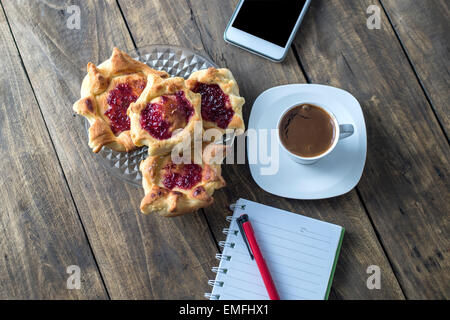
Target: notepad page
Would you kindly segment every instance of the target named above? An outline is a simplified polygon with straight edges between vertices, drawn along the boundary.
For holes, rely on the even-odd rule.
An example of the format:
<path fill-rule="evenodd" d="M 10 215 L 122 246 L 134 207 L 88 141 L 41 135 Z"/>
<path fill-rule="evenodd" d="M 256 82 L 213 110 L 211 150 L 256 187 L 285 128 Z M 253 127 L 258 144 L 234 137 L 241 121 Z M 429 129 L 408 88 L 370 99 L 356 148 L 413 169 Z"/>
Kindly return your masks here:
<path fill-rule="evenodd" d="M 265 259 L 281 299 L 286 300 L 321 300 L 325 297 L 341 235 L 342 227 L 243 199 L 239 199 L 236 205 L 227 238 L 212 294 L 220 299 L 233 300 L 246 300 L 269 299 L 255 260 L 251 259 L 247 248 L 239 232 L 236 218 L 245 213 L 247 214 L 255 232 L 255 236 Z"/>

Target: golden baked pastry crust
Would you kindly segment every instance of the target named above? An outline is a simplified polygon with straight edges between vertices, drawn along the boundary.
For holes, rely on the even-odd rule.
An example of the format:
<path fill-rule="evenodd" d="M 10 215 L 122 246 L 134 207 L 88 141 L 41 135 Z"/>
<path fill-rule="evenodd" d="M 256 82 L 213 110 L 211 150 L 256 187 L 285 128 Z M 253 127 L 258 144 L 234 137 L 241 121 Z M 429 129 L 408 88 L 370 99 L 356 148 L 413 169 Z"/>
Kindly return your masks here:
<path fill-rule="evenodd" d="M 233 116 L 225 129 L 219 127 L 216 122 L 207 121 L 203 116 L 203 125 L 205 129 L 215 128 L 223 132 L 227 129 L 238 129 L 235 133 L 243 133 L 245 130 L 245 126 L 242 114 L 242 108 L 245 102 L 245 99 L 239 95 L 239 87 L 234 77 L 229 69 L 223 68 L 218 69 L 211 67 L 210 68 L 197 71 L 192 73 L 186 82 L 187 87 L 191 90 L 194 90 L 198 82 L 206 84 L 217 84 L 226 95 L 228 95 L 229 101 L 229 107 L 231 107 L 234 112 Z"/>
<path fill-rule="evenodd" d="M 164 179 L 167 173 L 166 169 L 172 162 L 170 155 L 149 157 L 141 162 L 140 166 L 145 194 L 140 206 L 141 212 L 146 214 L 155 213 L 167 217 L 172 217 L 181 215 L 192 212 L 210 205 L 214 202 L 212 195 L 216 189 L 224 187 L 226 183 L 221 175 L 221 163 L 226 152 L 226 147 L 222 145 L 210 144 L 204 147 L 203 151 L 201 167 L 201 180 L 190 188 L 188 190 L 176 187 L 172 189 L 168 189 L 164 184 Z"/>
<path fill-rule="evenodd" d="M 126 84 L 131 90 L 133 95 L 138 97 L 145 87 L 148 75 L 152 75 L 165 78 L 169 76 L 166 72 L 154 70 L 145 64 L 133 59 L 127 54 L 115 47 L 110 58 L 97 66 L 90 62 L 87 64 L 87 74 L 82 83 L 81 90 L 81 99 L 76 102 L 73 106 L 75 112 L 87 118 L 90 124 L 89 133 L 89 145 L 95 153 L 99 152 L 104 145 L 114 150 L 123 152 L 132 150 L 136 147 L 132 141 L 129 130 L 119 131 L 116 135 L 111 127 L 111 121 L 105 114 L 109 108 L 108 101 L 108 94 L 120 84 Z"/>
<path fill-rule="evenodd" d="M 164 79 L 160 77 L 150 74 L 147 79 L 147 86 L 137 101 L 131 104 L 128 113 L 131 123 L 131 137 L 133 142 L 138 146 L 148 145 L 148 154 L 151 156 L 162 155 L 171 151 L 177 144 L 182 143 L 185 138 L 190 134 L 191 140 L 194 136 L 194 130 L 196 123 L 199 124 L 201 134 L 204 132 L 201 126 L 201 95 L 193 92 L 186 87 L 184 79 L 179 77 L 175 77 Z M 169 138 L 160 139 L 155 137 L 142 127 L 141 122 L 142 112 L 146 109 L 148 104 L 165 104 L 161 101 L 162 97 L 172 97 L 180 92 L 184 92 L 184 97 L 190 104 L 193 109 L 191 114 L 184 125 L 171 133 Z M 175 119 L 174 123 L 182 123 Z M 203 139 L 200 134 L 198 140 Z"/>

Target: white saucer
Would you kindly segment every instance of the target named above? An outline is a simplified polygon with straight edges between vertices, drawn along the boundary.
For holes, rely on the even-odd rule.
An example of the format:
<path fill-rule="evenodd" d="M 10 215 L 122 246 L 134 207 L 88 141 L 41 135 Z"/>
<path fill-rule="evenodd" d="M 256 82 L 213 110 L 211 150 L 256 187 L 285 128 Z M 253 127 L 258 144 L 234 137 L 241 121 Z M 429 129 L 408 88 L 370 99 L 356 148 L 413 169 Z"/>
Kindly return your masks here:
<path fill-rule="evenodd" d="M 303 165 L 295 163 L 281 148 L 278 140 L 276 145 L 279 149 L 279 171 L 273 175 L 262 175 L 260 169 L 269 167 L 259 161 L 255 164 L 249 163 L 251 174 L 255 181 L 261 188 L 270 193 L 287 198 L 302 199 L 320 199 L 338 196 L 348 192 L 356 186 L 360 179 L 365 165 L 367 146 L 366 128 L 363 114 L 359 102 L 347 91 L 328 86 L 311 84 L 294 84 L 271 88 L 262 93 L 256 100 L 253 106 L 249 120 L 248 129 L 276 129 L 278 119 L 287 108 L 297 103 L 305 102 L 316 103 L 327 107 L 336 117 L 340 124 L 353 124 L 355 132 L 352 136 L 340 141 L 332 153 L 313 165 Z M 252 149 L 254 140 L 247 138 L 247 151 Z M 270 132 L 268 138 L 268 153 L 270 156 Z"/>

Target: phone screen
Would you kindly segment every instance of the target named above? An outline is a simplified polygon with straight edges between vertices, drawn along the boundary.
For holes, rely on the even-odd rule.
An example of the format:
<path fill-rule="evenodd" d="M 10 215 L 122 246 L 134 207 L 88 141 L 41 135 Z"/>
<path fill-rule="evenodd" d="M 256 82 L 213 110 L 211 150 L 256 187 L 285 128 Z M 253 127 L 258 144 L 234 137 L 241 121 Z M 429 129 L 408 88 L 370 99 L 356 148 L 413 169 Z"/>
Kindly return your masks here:
<path fill-rule="evenodd" d="M 232 25 L 233 27 L 280 46 L 285 47 L 303 8 L 305 4 L 306 0 L 245 0 L 242 5 Z"/>

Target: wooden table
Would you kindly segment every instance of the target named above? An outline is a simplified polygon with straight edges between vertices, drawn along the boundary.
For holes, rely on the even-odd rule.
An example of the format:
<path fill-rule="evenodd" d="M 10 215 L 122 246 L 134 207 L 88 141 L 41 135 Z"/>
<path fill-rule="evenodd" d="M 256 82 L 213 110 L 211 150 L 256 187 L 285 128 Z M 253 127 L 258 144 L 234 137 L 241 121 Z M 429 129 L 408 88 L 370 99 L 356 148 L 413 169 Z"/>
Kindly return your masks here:
<path fill-rule="evenodd" d="M 284 63 L 276 64 L 224 43 L 222 36 L 237 0 L 135 1 L 121 0 L 115 1 L 79 0 L 67 1 L 1 0 L 0 25 L 0 104 L 1 161 L 0 198 L 0 298 L 9 299 L 149 299 L 200 298 L 210 290 L 207 280 L 215 277 L 210 268 L 218 264 L 215 258 L 230 203 L 241 197 L 345 226 L 346 231 L 331 294 L 331 299 L 450 299 L 449 147 L 450 31 L 449 3 L 445 0 L 315 0 Z M 242 94 L 246 99 L 244 114 L 247 121 L 255 98 L 269 87 L 294 83 L 320 83 L 347 89 L 360 101 L 365 115 L 368 132 L 368 156 L 363 176 L 356 189 L 343 196 L 319 201 L 289 200 L 266 193 L 255 184 L 246 165 L 223 165 L 223 172 L 229 186 L 215 193 L 215 204 L 197 213 L 172 219 L 138 213 L 143 190 L 125 183 L 107 172 L 88 148 L 79 120 L 72 112 L 72 103 L 78 99 L 80 84 L 88 61 L 99 62 L 109 58 L 113 45 L 125 50 L 156 43 L 179 45 L 208 56 L 219 65 L 231 69 L 238 80 Z M 81 290 L 68 290 L 66 267 L 77 264 L 81 271 Z M 373 4 L 381 9 L 381 29 L 369 30 L 366 25 L 368 7 Z M 366 284 L 370 264 L 381 267 L 381 289 L 368 290 Z M 68 29 L 68 5 L 78 5 L 81 10 L 81 29 Z"/>

